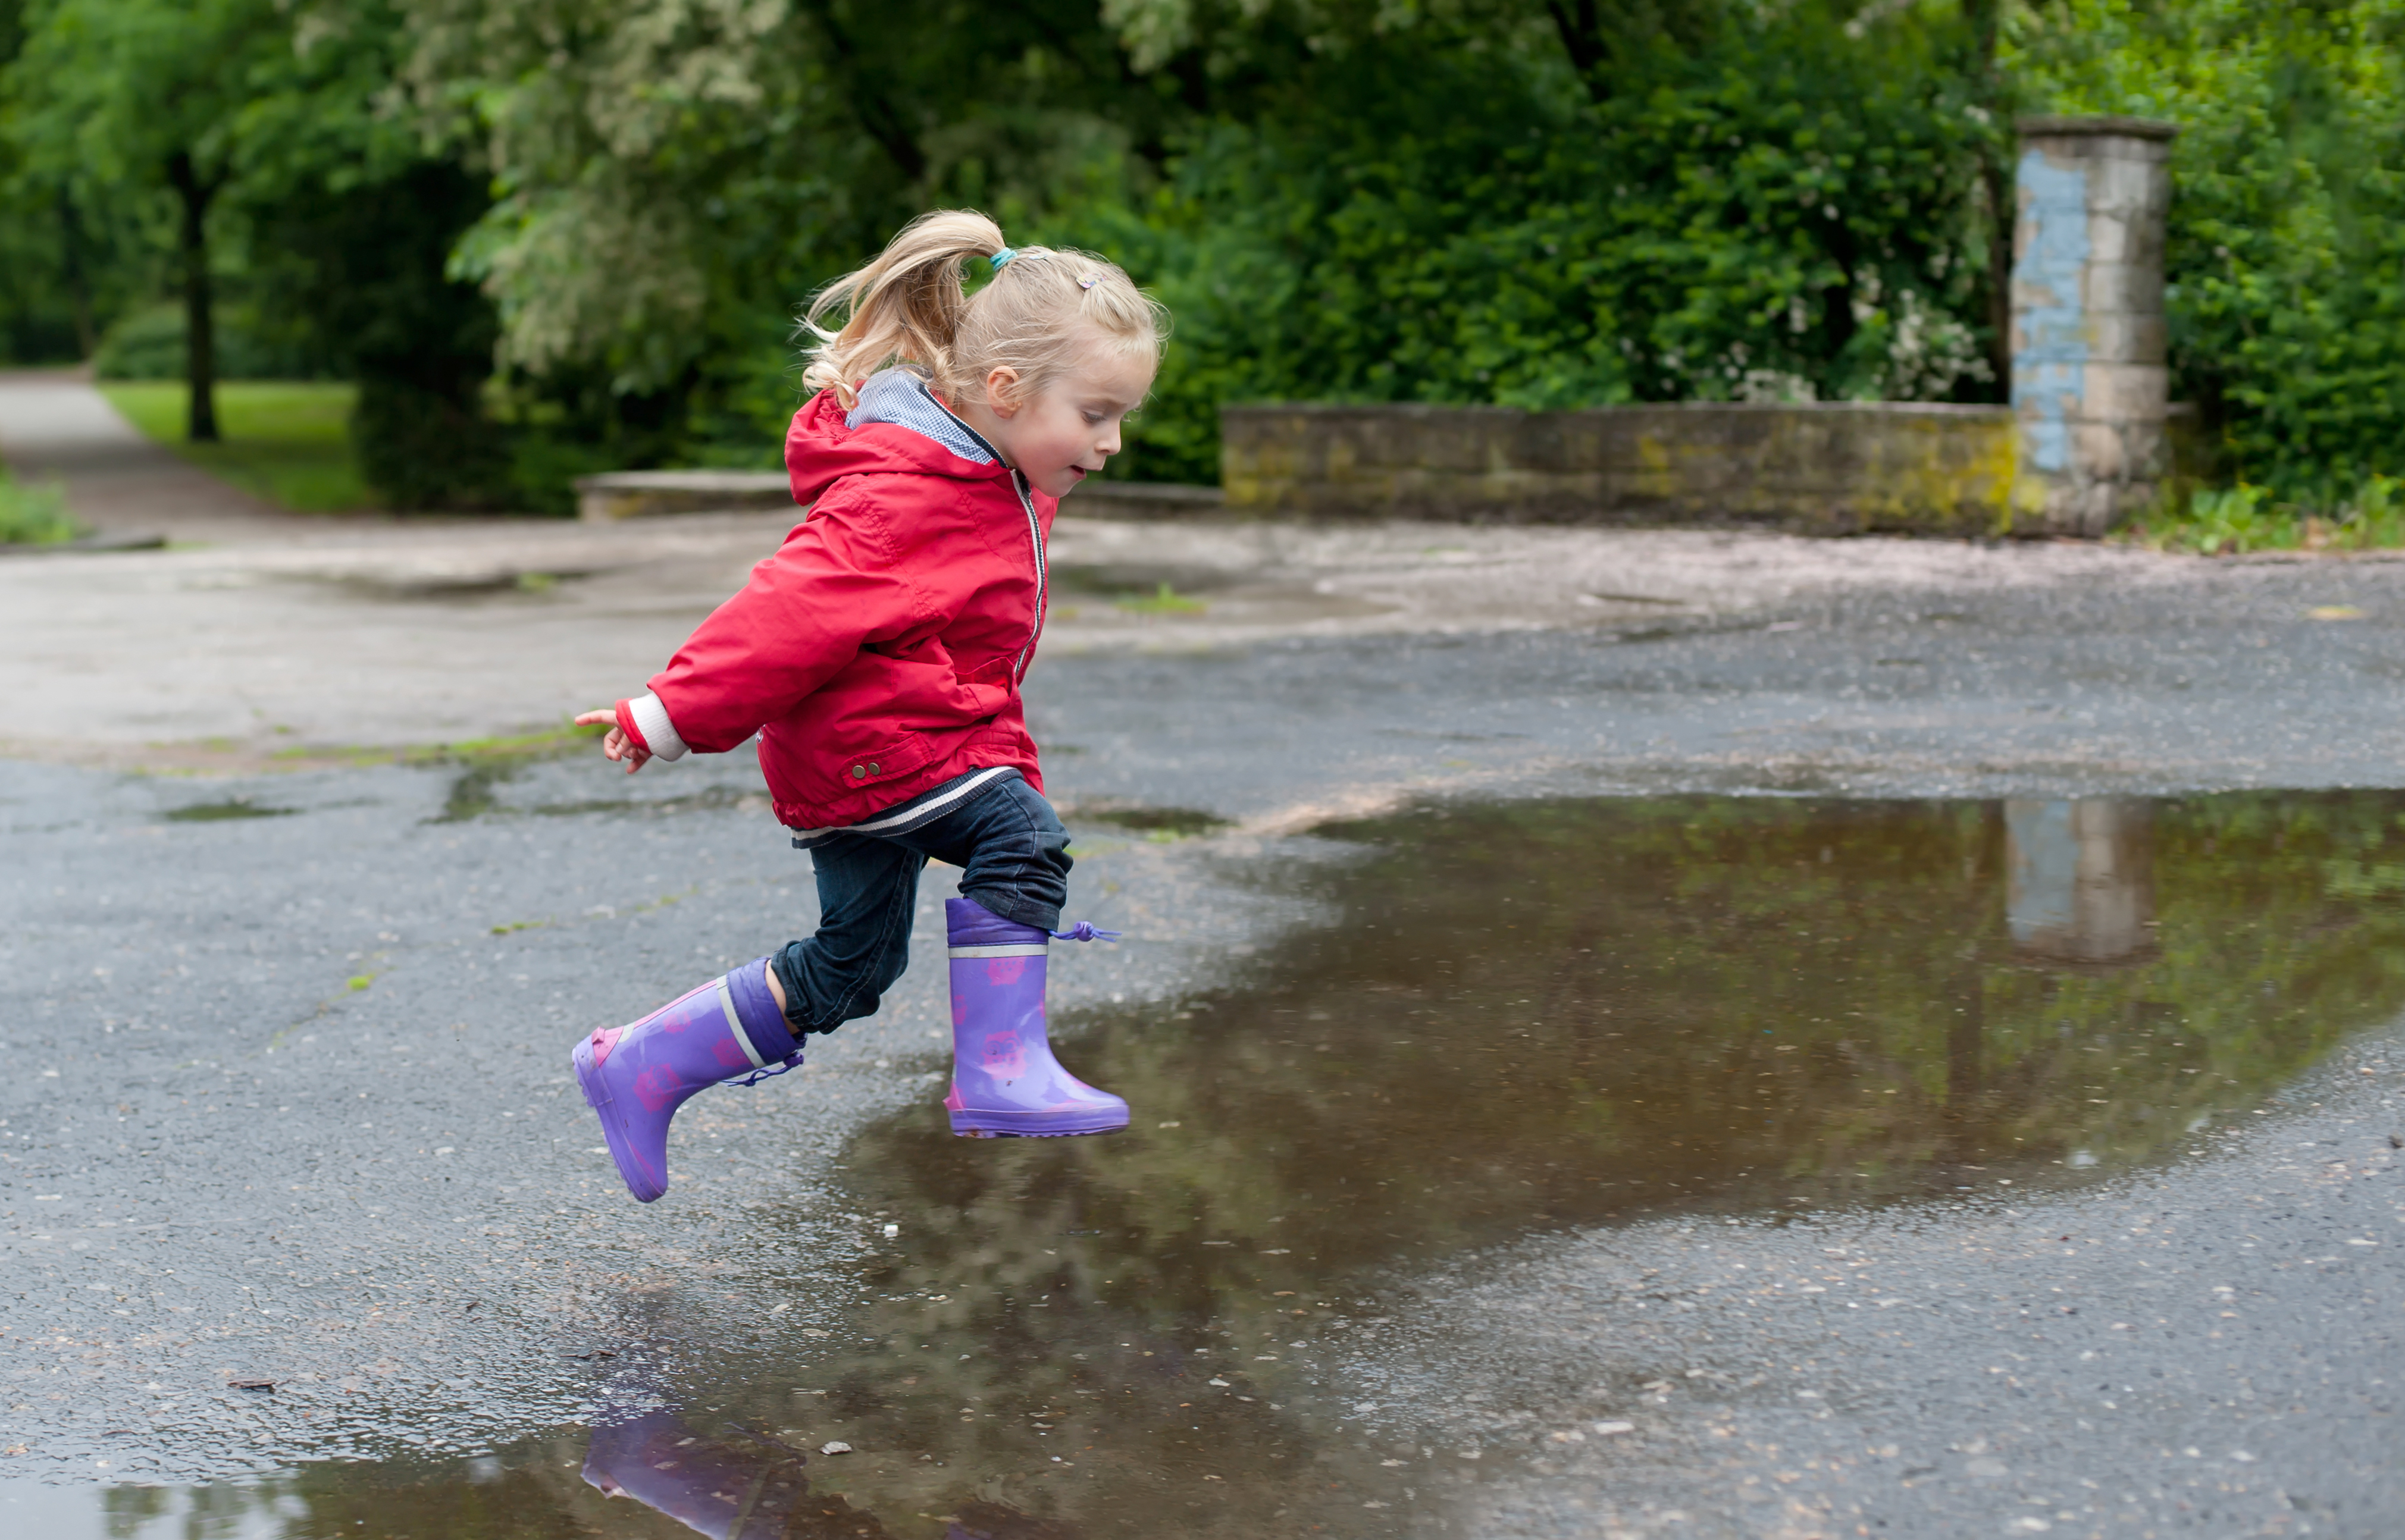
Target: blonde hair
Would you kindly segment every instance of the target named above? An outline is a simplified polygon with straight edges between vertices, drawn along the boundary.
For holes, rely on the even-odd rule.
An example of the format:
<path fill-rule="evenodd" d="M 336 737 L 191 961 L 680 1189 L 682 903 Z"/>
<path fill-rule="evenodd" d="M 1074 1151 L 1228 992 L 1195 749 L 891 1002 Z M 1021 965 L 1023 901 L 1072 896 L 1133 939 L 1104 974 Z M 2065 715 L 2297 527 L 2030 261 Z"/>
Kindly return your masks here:
<path fill-rule="evenodd" d="M 901 362 L 918 366 L 938 392 L 956 401 L 978 387 L 996 367 L 1018 371 L 1017 399 L 1034 392 L 1096 343 L 1118 356 L 1157 357 L 1168 330 L 1168 312 L 1116 265 L 1091 252 L 1038 246 L 1009 248 L 994 220 L 972 210 L 936 210 L 911 221 L 871 263 L 829 284 L 814 298 L 799 330 L 813 340 L 803 379 L 809 391 L 832 388 L 847 411 L 857 405 L 856 386 L 870 374 Z M 962 264 L 999 258 L 991 281 L 973 295 L 965 291 Z M 829 330 L 820 318 L 839 309 L 845 315 L 840 329 Z"/>

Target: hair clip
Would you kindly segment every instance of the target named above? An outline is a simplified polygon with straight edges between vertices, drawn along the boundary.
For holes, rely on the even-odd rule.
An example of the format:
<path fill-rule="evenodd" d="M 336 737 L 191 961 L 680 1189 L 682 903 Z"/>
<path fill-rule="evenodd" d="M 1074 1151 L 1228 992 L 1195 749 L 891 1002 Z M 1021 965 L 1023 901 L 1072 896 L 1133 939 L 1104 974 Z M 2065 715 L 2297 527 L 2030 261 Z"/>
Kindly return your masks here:
<path fill-rule="evenodd" d="M 1005 246 L 995 252 L 988 259 L 992 271 L 997 273 L 1019 253 L 1013 248 Z"/>
<path fill-rule="evenodd" d="M 1077 279 L 1077 286 L 1083 290 L 1091 290 L 1099 280 L 1098 275 L 1089 274 Z"/>

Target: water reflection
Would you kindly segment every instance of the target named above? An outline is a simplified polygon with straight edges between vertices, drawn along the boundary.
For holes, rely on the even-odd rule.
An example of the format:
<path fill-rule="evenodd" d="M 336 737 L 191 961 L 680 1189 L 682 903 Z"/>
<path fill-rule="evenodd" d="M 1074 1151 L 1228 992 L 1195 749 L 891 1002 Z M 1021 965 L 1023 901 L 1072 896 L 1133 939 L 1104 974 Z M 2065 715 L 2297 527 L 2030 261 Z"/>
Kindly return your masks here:
<path fill-rule="evenodd" d="M 784 1439 L 740 1424 L 710 1418 L 694 1423 L 672 1412 L 655 1410 L 606 1421 L 594 1431 L 583 1469 L 584 1481 L 607 1497 L 629 1499 L 711 1540 L 886 1540 L 894 1533 L 870 1513 L 854 1509 L 840 1493 L 814 1491 L 805 1470 L 810 1455 Z M 963 1512 L 915 1516 L 942 1525 L 945 1540 L 1076 1540 L 1076 1532 L 992 1502 L 973 1499 L 957 1505 Z"/>
<path fill-rule="evenodd" d="M 764 1540 L 783 1534 L 798 1508 L 811 1500 L 803 1451 L 773 1436 L 732 1425 L 722 1437 L 691 1428 L 672 1412 L 652 1411 L 604 1423 L 595 1430 L 583 1468 L 584 1481 L 607 1497 L 631 1499 L 714 1540 Z M 834 1498 L 818 1503 L 831 1513 L 842 1504 Z M 863 1534 L 882 1535 L 872 1520 L 862 1528 Z"/>
<path fill-rule="evenodd" d="M 471 1493 L 458 1467 L 321 1466 L 281 1489 L 313 1516 L 288 1534 L 630 1533 L 631 1497 L 704 1534 L 1069 1537 L 1446 1534 L 1451 1494 L 1505 1465 L 1509 1437 L 1479 1460 L 1373 1435 L 1329 1367 L 1394 1271 L 1539 1230 L 1674 1211 L 1760 1214 L 2069 1181 L 2177 1155 L 2202 1122 L 2251 1108 L 2342 1037 L 2405 1008 L 2405 796 L 2341 793 L 2045 804 L 1662 800 L 1433 807 L 1326 831 L 1348 854 L 1265 871 L 1260 879 L 1315 899 L 1326 922 L 1290 933 L 1216 991 L 1163 1007 L 1109 1008 L 1062 1021 L 1083 1070 L 1136 1105 L 1136 1127 L 1108 1141 L 961 1141 L 926 1108 L 865 1131 L 845 1155 L 846 1202 L 874 1255 L 793 1282 L 854 1301 L 837 1337 L 770 1340 L 767 1362 L 696 1352 L 642 1371 L 655 1411 L 608 1423 L 583 1448 L 532 1441 Z M 643 1333 L 702 1343 L 719 1330 L 699 1288 L 644 1306 Z"/>
<path fill-rule="evenodd" d="M 2042 802 L 2008 801 L 2004 805 L 2009 878 L 2008 924 L 2015 945 L 2031 956 L 2082 962 L 2115 962 L 2135 956 L 2148 945 L 2153 917 L 2151 813 L 2146 805 L 2132 798 Z"/>

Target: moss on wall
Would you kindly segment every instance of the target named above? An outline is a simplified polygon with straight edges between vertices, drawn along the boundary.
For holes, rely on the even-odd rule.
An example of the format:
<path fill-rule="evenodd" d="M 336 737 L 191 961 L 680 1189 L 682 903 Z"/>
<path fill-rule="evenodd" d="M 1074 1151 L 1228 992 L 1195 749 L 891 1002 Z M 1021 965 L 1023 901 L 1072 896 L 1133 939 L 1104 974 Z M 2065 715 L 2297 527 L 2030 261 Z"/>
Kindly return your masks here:
<path fill-rule="evenodd" d="M 2012 530 L 2016 431 L 2009 409 L 1892 403 L 1822 403 L 1799 405 L 1681 404 L 1545 413 L 1490 407 L 1282 405 L 1231 407 L 1223 412 L 1223 484 L 1230 511 L 1258 516 L 1412 517 L 1503 523 L 1754 524 L 1827 535 L 1888 530 L 1955 535 L 1995 535 Z"/>

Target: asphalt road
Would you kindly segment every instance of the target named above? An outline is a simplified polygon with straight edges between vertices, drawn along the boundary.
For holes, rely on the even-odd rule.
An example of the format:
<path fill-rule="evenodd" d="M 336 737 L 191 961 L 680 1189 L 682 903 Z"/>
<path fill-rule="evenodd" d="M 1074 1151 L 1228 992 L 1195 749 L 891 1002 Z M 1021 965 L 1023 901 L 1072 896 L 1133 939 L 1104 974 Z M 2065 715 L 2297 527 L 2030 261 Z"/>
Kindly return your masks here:
<path fill-rule="evenodd" d="M 458 1458 L 589 1415 L 610 1371 L 574 1351 L 637 1336 L 672 1304 L 682 1335 L 769 1355 L 845 1330 L 868 1296 L 848 1270 L 879 1244 L 841 1173 L 861 1131 L 940 1094 L 940 973 L 921 965 L 880 1015 L 814 1048 L 807 1071 L 686 1113 L 672 1199 L 640 1211 L 620 1191 L 565 1071 L 573 1040 L 808 927 L 808 861 L 783 846 L 738 759 L 627 780 L 575 757 L 499 777 L 469 764 L 372 765 L 194 778 L 64 763 L 0 762 L 0 1478 L 45 1483 L 196 1482 L 334 1456 Z M 1667 1220 L 1551 1234 L 1392 1272 L 1313 1391 L 1325 1419 L 1424 1463 L 1484 1441 L 1479 1476 L 1350 1505 L 1360 1533 L 1807 1535 L 2395 1533 L 2405 1519 L 2397 1404 L 2405 1276 L 2395 1029 L 2375 1024 L 2248 1123 L 2164 1165 L 2016 1205 L 1993 1195 L 1707 1227 Z M 1277 877 L 1282 862 L 1320 859 L 1313 825 L 1412 800 L 1698 791 L 1917 798 L 2405 785 L 2396 689 L 2405 565 L 2188 565 L 2125 585 L 2104 571 L 1999 589 L 1867 587 L 1574 630 L 1256 639 L 1170 653 L 1104 649 L 1046 659 L 1030 688 L 1057 798 L 1089 811 L 1073 914 L 1130 931 L 1058 967 L 1062 1004 L 1176 1002 L 1222 987 L 1250 949 L 1313 917 Z M 1831 1271 L 1892 1305 L 1739 1304 L 1735 1265 L 1752 1278 Z M 1228 820 L 1217 833 L 1160 841 L 1127 830 L 1129 808 L 1196 810 Z M 936 942 L 937 880 L 921 903 L 921 957 Z M 241 1377 L 274 1378 L 272 1397 L 227 1389 Z"/>

